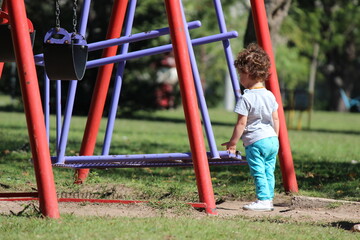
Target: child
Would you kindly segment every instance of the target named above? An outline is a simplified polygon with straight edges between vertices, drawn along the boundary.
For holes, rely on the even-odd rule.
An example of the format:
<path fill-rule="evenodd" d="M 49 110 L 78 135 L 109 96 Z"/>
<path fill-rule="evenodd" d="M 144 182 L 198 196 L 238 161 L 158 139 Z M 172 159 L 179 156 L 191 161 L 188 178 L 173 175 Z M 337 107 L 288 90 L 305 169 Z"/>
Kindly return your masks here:
<path fill-rule="evenodd" d="M 279 122 L 277 110 L 278 105 L 273 94 L 264 87 L 264 83 L 269 77 L 270 59 L 266 52 L 256 44 L 252 43 L 245 49 L 238 54 L 237 60 L 235 60 L 235 66 L 240 76 L 241 85 L 246 88 L 243 95 L 238 101 L 234 110 L 238 115 L 238 119 L 233 131 L 231 139 L 227 142 L 222 144 L 231 153 L 236 153 L 236 145 L 241 137 L 245 148 L 246 158 L 250 168 L 250 172 L 255 181 L 257 201 L 244 206 L 243 209 L 257 211 L 270 211 L 274 210 L 272 200 L 274 196 L 274 189 L 275 183 L 274 174 L 276 159 L 279 147 L 278 137 L 279 127 Z"/>

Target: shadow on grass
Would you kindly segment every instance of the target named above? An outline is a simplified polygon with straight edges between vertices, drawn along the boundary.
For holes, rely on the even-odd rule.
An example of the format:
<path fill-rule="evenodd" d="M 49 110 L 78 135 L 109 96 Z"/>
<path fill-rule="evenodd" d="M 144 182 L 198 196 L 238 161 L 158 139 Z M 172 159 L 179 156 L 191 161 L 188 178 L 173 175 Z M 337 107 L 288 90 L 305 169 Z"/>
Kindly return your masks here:
<path fill-rule="evenodd" d="M 156 116 L 150 114 L 148 115 L 139 115 L 125 116 L 121 116 L 122 118 L 132 120 L 140 120 L 156 122 L 164 122 L 177 123 L 181 123 L 185 124 L 185 119 L 181 118 L 172 117 Z M 305 128 L 300 131 L 326 133 L 341 134 L 360 135 L 360 131 L 352 130 L 341 130 L 323 129 L 317 128 L 319 129 L 311 128 Z M 213 126 L 226 126 L 233 127 L 235 123 L 235 122 L 231 123 L 227 122 L 214 121 L 210 121 Z"/>
<path fill-rule="evenodd" d="M 25 115 L 24 110 L 24 109 L 22 105 L 19 105 L 21 104 L 15 106 L 11 104 L 7 104 L 9 105 L 1 105 L 0 107 L 0 111 L 5 112 L 23 112 Z"/>
<path fill-rule="evenodd" d="M 350 231 L 354 224 L 354 223 L 346 221 L 341 221 L 337 222 L 332 222 L 331 225 L 333 227 L 339 228 L 341 229 Z"/>
<path fill-rule="evenodd" d="M 359 163 L 329 162 L 331 161 L 312 161 L 305 157 L 300 160 L 296 160 L 295 167 L 299 189 L 309 191 L 319 192 L 326 195 L 330 198 L 339 199 L 346 199 L 359 201 L 360 191 L 360 170 Z"/>
<path fill-rule="evenodd" d="M 359 187 L 360 183 L 359 177 L 360 175 L 360 168 L 356 165 L 349 163 L 336 163 L 324 161 L 319 162 L 315 161 L 303 161 L 295 165 L 299 189 L 305 191 L 318 192 L 320 196 L 324 196 L 328 198 L 339 199 L 345 199 L 355 201 L 359 201 L 360 191 Z M 138 179 L 147 182 L 151 185 L 156 178 L 157 182 L 162 181 L 167 182 L 171 181 L 180 182 L 195 182 L 195 174 L 192 167 L 187 168 L 157 168 L 149 170 L 149 168 L 131 169 L 110 169 L 106 171 L 99 171 L 99 176 L 112 179 L 116 182 L 117 175 L 119 174 L 124 178 L 128 178 L 130 182 Z M 252 179 L 247 166 L 210 166 L 213 185 L 219 188 L 236 188 L 240 184 L 245 182 L 252 183 Z M 275 173 L 277 191 L 283 191 L 280 167 L 278 165 Z"/>
<path fill-rule="evenodd" d="M 360 191 L 360 170 L 359 163 L 334 162 L 328 161 L 315 161 L 311 155 L 295 155 L 294 160 L 299 190 L 310 191 L 329 198 L 359 201 Z M 157 182 L 173 182 L 195 184 L 195 174 L 192 167 L 186 168 L 160 168 L 148 170 L 150 168 L 122 169 L 97 170 L 99 178 L 106 178 L 115 183 L 121 177 L 130 182 L 139 180 L 153 185 L 155 177 Z M 215 166 L 210 168 L 214 186 L 218 188 L 237 188 L 241 182 L 251 182 L 248 166 Z M 0 155 L 0 162 L 3 168 L 7 169 L 7 164 L 12 165 L 16 164 L 21 161 L 9 161 L 9 159 L 25 159 L 30 150 L 28 144 L 23 144 L 29 139 L 19 139 L 19 137 L 8 138 L 3 140 Z M 164 148 L 167 152 L 179 152 L 170 144 L 161 144 L 150 142 L 143 142 L 137 145 L 132 144 L 128 145 L 118 145 L 114 147 L 120 151 L 115 154 L 126 154 L 132 152 L 140 152 L 144 149 L 150 149 L 154 152 L 164 152 Z M 277 166 L 276 173 L 276 183 L 277 191 L 282 191 L 282 185 L 281 172 L 279 166 Z M 183 120 L 175 118 L 161 118 L 165 121 L 174 121 L 183 122 Z M 11 151 L 11 155 L 4 153 L 7 148 Z M 69 146 L 73 146 L 76 144 L 70 140 Z M 159 118 L 154 117 L 152 121 L 159 121 Z M 22 126 L 19 130 L 25 130 Z M 25 164 L 26 162 L 20 164 Z"/>
<path fill-rule="evenodd" d="M 343 134 L 356 135 L 360 135 L 360 131 L 354 130 L 340 130 L 324 129 L 316 129 L 310 128 L 312 129 L 303 129 L 300 131 L 311 132 L 326 133 L 339 134 Z"/>
<path fill-rule="evenodd" d="M 135 115 L 133 116 L 124 116 L 123 118 L 131 120 L 142 120 L 147 121 L 162 122 L 181 123 L 185 124 L 185 119 L 173 117 L 163 117 L 148 115 Z M 234 123 L 228 123 L 216 121 L 211 121 L 212 125 L 221 126 L 234 126 Z"/>

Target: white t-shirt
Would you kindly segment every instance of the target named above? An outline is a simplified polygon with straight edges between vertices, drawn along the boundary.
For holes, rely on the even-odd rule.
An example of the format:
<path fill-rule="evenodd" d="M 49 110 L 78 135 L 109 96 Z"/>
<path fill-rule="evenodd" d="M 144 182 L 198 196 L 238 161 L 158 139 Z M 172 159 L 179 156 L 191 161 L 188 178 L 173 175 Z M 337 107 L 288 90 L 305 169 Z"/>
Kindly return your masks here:
<path fill-rule="evenodd" d="M 235 112 L 242 115 L 247 116 L 247 123 L 245 129 L 241 138 L 245 147 L 252 144 L 259 140 L 269 137 L 277 136 L 277 135 L 273 127 L 272 113 L 278 109 L 278 105 L 273 94 L 268 90 L 264 88 L 259 89 L 245 89 L 244 94 L 240 98 L 237 103 L 235 107 Z"/>

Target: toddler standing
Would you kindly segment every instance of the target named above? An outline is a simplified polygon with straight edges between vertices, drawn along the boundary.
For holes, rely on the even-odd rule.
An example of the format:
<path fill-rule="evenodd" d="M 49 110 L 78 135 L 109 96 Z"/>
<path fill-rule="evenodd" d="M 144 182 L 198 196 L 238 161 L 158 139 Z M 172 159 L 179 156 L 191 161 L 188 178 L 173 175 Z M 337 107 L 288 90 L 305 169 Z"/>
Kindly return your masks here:
<path fill-rule="evenodd" d="M 231 153 L 236 153 L 236 145 L 240 138 L 243 142 L 245 149 L 246 157 L 250 170 L 255 182 L 257 201 L 244 206 L 243 209 L 247 210 L 262 211 L 274 211 L 273 204 L 275 182 L 274 173 L 277 155 L 279 147 L 278 135 L 279 129 L 279 122 L 277 109 L 278 105 L 273 94 L 265 88 L 264 84 L 269 78 L 270 60 L 268 55 L 261 47 L 253 43 L 239 53 L 235 62 L 235 66 L 240 76 L 241 85 L 245 88 L 244 93 L 240 98 L 237 103 L 234 110 L 238 115 L 238 119 L 233 131 L 232 136 L 228 142 L 222 144 Z"/>

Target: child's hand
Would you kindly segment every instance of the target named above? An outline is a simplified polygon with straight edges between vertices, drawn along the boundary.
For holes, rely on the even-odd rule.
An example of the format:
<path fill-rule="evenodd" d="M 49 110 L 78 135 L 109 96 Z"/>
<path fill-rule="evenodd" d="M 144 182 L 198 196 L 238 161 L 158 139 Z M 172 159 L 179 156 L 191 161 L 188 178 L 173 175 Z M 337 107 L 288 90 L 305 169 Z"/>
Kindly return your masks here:
<path fill-rule="evenodd" d="M 224 142 L 226 143 L 222 143 L 221 146 L 226 146 L 226 149 L 229 153 L 236 154 L 236 143 L 235 145 L 230 142 Z"/>

